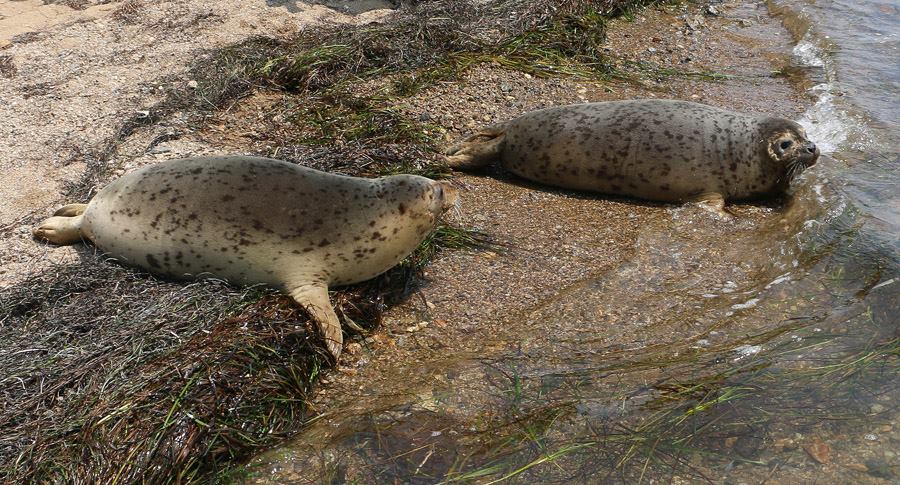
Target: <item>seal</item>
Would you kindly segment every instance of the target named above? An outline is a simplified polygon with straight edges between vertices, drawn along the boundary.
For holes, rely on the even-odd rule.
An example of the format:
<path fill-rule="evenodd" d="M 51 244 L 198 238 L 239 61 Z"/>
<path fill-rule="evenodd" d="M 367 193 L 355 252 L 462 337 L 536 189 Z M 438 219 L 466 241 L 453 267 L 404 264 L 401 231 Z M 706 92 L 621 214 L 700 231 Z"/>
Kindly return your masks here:
<path fill-rule="evenodd" d="M 243 285 L 264 284 L 286 291 L 311 315 L 335 360 L 339 359 L 343 340 L 340 323 L 329 300 L 328 288 L 361 282 L 385 272 L 413 252 L 435 226 L 441 214 L 456 203 L 457 193 L 451 184 L 412 175 L 401 175 L 369 179 L 331 174 L 277 160 L 256 157 L 230 156 L 180 159 L 164 162 L 125 174 L 102 189 L 88 204 L 67 204 L 33 230 L 34 237 L 62 245 L 88 240 L 114 259 L 168 278 L 185 279 L 212 277 Z"/>
<path fill-rule="evenodd" d="M 725 200 L 762 198 L 783 193 L 801 172 L 816 163 L 820 152 L 799 124 L 783 118 L 747 115 L 687 101 L 644 99 L 593 103 L 555 107 L 529 112 L 507 122 L 487 127 L 448 150 L 448 163 L 451 168 L 466 170 L 481 168 L 498 159 L 506 170 L 524 178 L 553 186 L 667 202 L 701 202 L 708 208 L 726 217 Z"/>

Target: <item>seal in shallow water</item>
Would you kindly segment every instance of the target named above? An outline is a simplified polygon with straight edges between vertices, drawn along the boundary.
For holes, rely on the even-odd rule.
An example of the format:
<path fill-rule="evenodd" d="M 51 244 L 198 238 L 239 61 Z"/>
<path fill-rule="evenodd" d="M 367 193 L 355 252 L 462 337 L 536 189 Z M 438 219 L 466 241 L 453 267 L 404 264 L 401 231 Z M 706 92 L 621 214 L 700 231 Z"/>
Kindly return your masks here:
<path fill-rule="evenodd" d="M 177 278 L 217 277 L 239 284 L 264 284 L 285 290 L 307 310 L 320 329 L 333 356 L 338 359 L 342 346 L 342 334 L 339 321 L 328 299 L 328 286 L 350 284 L 370 279 L 390 269 L 412 252 L 433 228 L 442 213 L 456 202 L 456 192 L 451 185 L 410 174 L 368 179 L 330 174 L 272 159 L 235 156 L 173 160 L 131 172 L 110 183 L 87 204 L 69 204 L 34 229 L 34 236 L 58 244 L 72 244 L 86 238 L 116 260 L 165 276 Z"/>
<path fill-rule="evenodd" d="M 449 167 L 463 169 L 479 168 L 499 159 L 504 168 L 526 179 L 564 188 L 630 196 L 657 201 L 699 201 L 723 215 L 725 200 L 759 198 L 783 193 L 794 178 L 817 161 L 819 151 L 799 124 L 783 118 L 747 115 L 690 102 L 671 100 L 631 100 L 561 106 L 530 112 L 510 121 L 485 128 L 448 151 Z"/>

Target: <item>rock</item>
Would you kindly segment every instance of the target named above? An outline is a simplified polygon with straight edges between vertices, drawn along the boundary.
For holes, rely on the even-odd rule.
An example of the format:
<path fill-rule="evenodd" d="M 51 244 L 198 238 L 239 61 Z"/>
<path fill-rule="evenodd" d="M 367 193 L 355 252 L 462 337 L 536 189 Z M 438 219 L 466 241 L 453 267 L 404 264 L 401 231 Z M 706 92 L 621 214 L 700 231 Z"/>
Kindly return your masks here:
<path fill-rule="evenodd" d="M 886 410 L 885 406 L 881 405 L 882 404 L 875 403 L 870 407 L 870 411 L 874 414 L 878 414 L 883 412 Z"/>
<path fill-rule="evenodd" d="M 738 24 L 742 27 L 749 27 L 753 25 L 752 21 L 748 19 L 738 19 Z"/>
<path fill-rule="evenodd" d="M 866 460 L 865 465 L 867 469 L 867 473 L 872 476 L 889 480 L 895 477 L 890 465 L 884 461 L 877 459 L 869 459 L 871 460 Z"/>
<path fill-rule="evenodd" d="M 763 444 L 762 438 L 751 435 L 743 435 L 738 438 L 734 444 L 734 451 L 741 457 L 749 459 L 757 459 Z"/>
<path fill-rule="evenodd" d="M 817 462 L 821 464 L 828 464 L 831 460 L 831 450 L 829 445 L 818 438 L 814 438 L 812 442 L 804 446 L 804 450 Z"/>
<path fill-rule="evenodd" d="M 705 13 L 708 15 L 712 16 L 716 16 L 720 15 L 720 12 L 714 6 L 710 5 L 705 9 Z"/>
<path fill-rule="evenodd" d="M 792 451 L 797 449 L 797 445 L 796 441 L 790 438 L 784 438 L 776 440 L 773 444 L 773 448 L 778 452 L 787 451 Z"/>
<path fill-rule="evenodd" d="M 511 92 L 513 88 L 512 87 L 510 84 L 506 83 L 501 83 L 500 88 L 502 92 L 506 93 Z"/>
<path fill-rule="evenodd" d="M 168 153 L 172 151 L 172 149 L 164 145 L 158 145 L 151 148 L 150 147 L 149 153 L 154 154 L 161 154 Z"/>
<path fill-rule="evenodd" d="M 685 22 L 687 26 L 691 31 L 697 31 L 701 29 L 705 25 L 705 21 L 701 15 L 697 15 L 687 19 Z"/>
<path fill-rule="evenodd" d="M 432 116 L 429 112 L 425 111 L 427 112 L 422 112 L 419 116 L 419 120 L 423 122 L 426 122 L 432 120 Z"/>

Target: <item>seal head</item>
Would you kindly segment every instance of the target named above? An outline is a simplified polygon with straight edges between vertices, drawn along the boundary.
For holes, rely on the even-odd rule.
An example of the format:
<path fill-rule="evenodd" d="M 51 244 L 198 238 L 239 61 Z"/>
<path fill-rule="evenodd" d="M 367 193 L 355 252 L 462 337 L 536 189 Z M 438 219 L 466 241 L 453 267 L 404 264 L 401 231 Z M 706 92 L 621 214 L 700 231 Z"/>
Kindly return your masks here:
<path fill-rule="evenodd" d="M 764 119 L 759 122 L 760 136 L 764 143 L 765 155 L 774 162 L 776 169 L 780 168 L 782 173 L 776 184 L 776 190 L 783 191 L 808 168 L 816 164 L 820 155 L 820 150 L 813 142 L 808 139 L 805 129 L 794 121 L 773 117 Z"/>

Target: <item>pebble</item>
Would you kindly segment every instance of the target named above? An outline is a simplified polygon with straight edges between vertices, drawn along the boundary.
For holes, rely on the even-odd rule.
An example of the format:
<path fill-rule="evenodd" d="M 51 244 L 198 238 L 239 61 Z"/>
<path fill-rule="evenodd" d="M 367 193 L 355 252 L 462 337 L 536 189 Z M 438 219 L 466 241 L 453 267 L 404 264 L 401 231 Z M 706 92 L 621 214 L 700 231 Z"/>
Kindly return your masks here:
<path fill-rule="evenodd" d="M 198 87 L 198 82 L 195 80 L 190 80 L 189 82 L 188 80 L 187 86 L 192 89 L 197 89 Z"/>
<path fill-rule="evenodd" d="M 817 462 L 825 465 L 831 461 L 831 450 L 827 443 L 825 443 L 816 437 L 813 441 L 804 447 L 805 451 Z"/>

